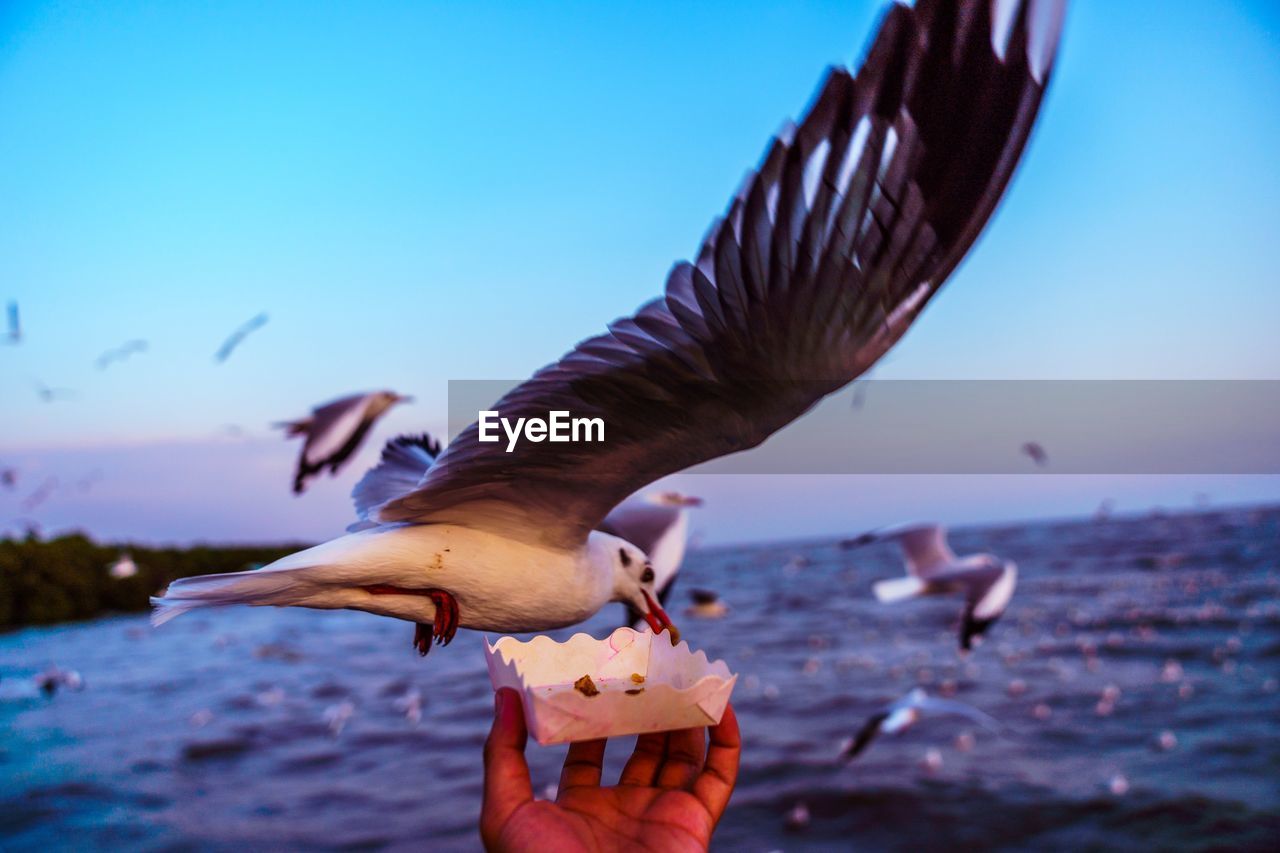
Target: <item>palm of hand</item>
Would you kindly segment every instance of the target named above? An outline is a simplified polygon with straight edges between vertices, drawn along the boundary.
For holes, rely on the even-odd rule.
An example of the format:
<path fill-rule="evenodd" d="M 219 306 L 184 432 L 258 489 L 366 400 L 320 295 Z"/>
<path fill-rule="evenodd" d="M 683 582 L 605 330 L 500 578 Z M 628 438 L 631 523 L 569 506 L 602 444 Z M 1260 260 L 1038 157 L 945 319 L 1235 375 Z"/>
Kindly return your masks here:
<path fill-rule="evenodd" d="M 563 792 L 556 802 L 542 801 L 529 802 L 515 812 L 500 831 L 497 846 L 503 849 L 603 850 L 634 846 L 671 851 L 701 851 L 707 849 L 715 823 L 713 817 L 696 797 L 684 790 L 669 790 L 637 785 L 622 784 L 615 787 L 573 787 Z"/>
<path fill-rule="evenodd" d="M 487 849 L 506 851 L 542 850 L 589 851 L 643 848 L 667 851 L 705 850 L 733 791 L 739 764 L 740 736 L 732 706 L 727 707 L 720 724 L 710 728 L 641 735 L 615 786 L 601 787 L 606 740 L 572 743 L 566 757 L 556 803 L 535 800 L 524 752 L 527 736 L 519 694 L 505 688 L 498 693 L 495 721 L 485 748 L 485 788 L 480 831 Z"/>

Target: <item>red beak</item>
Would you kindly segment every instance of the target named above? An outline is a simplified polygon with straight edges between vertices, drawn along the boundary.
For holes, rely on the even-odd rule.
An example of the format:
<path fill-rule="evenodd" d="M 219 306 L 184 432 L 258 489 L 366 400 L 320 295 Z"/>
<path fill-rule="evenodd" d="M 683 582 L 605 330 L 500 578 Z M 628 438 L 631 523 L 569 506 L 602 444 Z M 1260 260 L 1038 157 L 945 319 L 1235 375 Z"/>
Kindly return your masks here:
<path fill-rule="evenodd" d="M 665 629 L 669 630 L 671 643 L 674 647 L 679 641 L 679 632 L 664 609 L 651 597 L 647 591 L 642 591 L 648 611 L 644 614 L 644 618 L 655 634 L 659 634 Z"/>

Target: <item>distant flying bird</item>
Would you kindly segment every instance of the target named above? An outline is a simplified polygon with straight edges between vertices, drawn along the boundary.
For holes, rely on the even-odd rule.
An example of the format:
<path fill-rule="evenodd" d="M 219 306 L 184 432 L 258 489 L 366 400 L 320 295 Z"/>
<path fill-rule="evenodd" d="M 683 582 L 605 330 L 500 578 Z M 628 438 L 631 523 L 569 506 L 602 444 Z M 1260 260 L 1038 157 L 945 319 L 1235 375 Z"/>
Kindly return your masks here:
<path fill-rule="evenodd" d="M 675 491 L 654 491 L 628 500 L 612 510 L 596 529 L 614 535 L 640 548 L 648 557 L 654 573 L 654 585 L 659 603 L 665 607 L 674 585 L 683 560 L 688 538 L 688 508 L 701 506 L 703 502 L 701 498 L 684 495 Z M 645 622 L 643 612 L 632 605 L 627 605 L 627 625 L 638 627 Z"/>
<path fill-rule="evenodd" d="M 24 512 L 31 512 L 45 502 L 55 491 L 60 483 L 56 476 L 49 476 L 21 502 L 20 506 Z"/>
<path fill-rule="evenodd" d="M 135 562 L 128 553 L 123 553 L 111 565 L 108 570 L 110 577 L 117 580 L 122 580 L 136 576 L 138 572 L 138 568 Z"/>
<path fill-rule="evenodd" d="M 103 370 L 115 362 L 126 360 L 132 355 L 147 351 L 148 347 L 148 341 L 140 339 L 133 339 L 117 347 L 103 352 L 95 361 L 95 365 L 99 370 Z"/>
<path fill-rule="evenodd" d="M 36 675 L 33 680 L 37 688 L 41 690 L 46 696 L 51 697 L 60 689 L 64 688 L 78 691 L 83 689 L 84 681 L 80 673 L 74 670 L 63 670 L 55 666 L 51 666 L 43 672 Z"/>
<path fill-rule="evenodd" d="M 727 614 L 728 608 L 716 592 L 709 590 L 697 588 L 689 590 L 689 595 L 692 605 L 685 610 L 685 614 L 695 618 L 710 619 L 721 618 Z"/>
<path fill-rule="evenodd" d="M 227 359 L 249 334 L 265 325 L 269 319 L 267 313 L 260 313 L 247 321 L 228 337 L 214 355 L 215 362 L 224 363 Z"/>
<path fill-rule="evenodd" d="M 313 409 L 311 415 L 303 419 L 275 424 L 277 428 L 285 429 L 287 437 L 305 436 L 292 488 L 296 495 L 304 492 L 307 480 L 328 467 L 331 475 L 335 475 L 362 444 L 374 423 L 398 402 L 410 402 L 412 398 L 389 391 L 378 391 L 347 396 Z"/>
<path fill-rule="evenodd" d="M 16 486 L 19 472 L 17 468 L 11 467 L 0 468 L 0 484 L 9 490 L 13 490 Z"/>
<path fill-rule="evenodd" d="M 843 752 L 842 758 L 847 761 L 857 757 L 880 734 L 899 734 L 917 723 L 925 716 L 961 716 L 996 733 L 1000 733 L 1000 726 L 996 720 L 978 709 L 959 701 L 929 697 L 923 688 L 917 687 L 901 698 L 885 706 L 867 720 Z"/>
<path fill-rule="evenodd" d="M 51 403 L 59 401 L 72 399 L 76 396 L 76 392 L 71 389 L 50 387 L 37 380 L 34 385 L 36 393 L 40 400 L 46 403 Z"/>
<path fill-rule="evenodd" d="M 620 502 L 672 473 L 757 445 L 865 372 L 900 339 L 973 245 L 1003 193 L 1031 131 L 1056 52 L 1063 1 L 919 0 L 912 6 L 893 4 L 856 78 L 843 69 L 831 70 L 801 124 L 784 129 L 706 238 L 695 262 L 674 265 L 664 295 L 580 345 L 489 406 L 510 424 L 567 410 L 576 418 L 599 418 L 608 426 L 607 440 L 489 442 L 477 422 L 455 436 L 413 491 L 362 513 L 374 526 L 286 557 L 257 572 L 177 580 L 157 603 L 156 623 L 194 607 L 236 603 L 356 609 L 430 625 L 437 642 L 451 638 L 459 627 L 502 633 L 538 632 L 578 624 L 613 600 L 633 604 L 656 631 L 672 624 L 656 598 L 654 570 L 639 547 L 597 529 Z"/>
<path fill-rule="evenodd" d="M 919 596 L 964 592 L 966 603 L 960 635 L 961 649 L 970 650 L 974 638 L 982 635 L 1005 612 L 1016 586 L 1017 570 L 1015 562 L 1001 560 L 991 554 L 977 554 L 958 559 L 948 546 L 945 527 L 938 525 L 910 525 L 869 532 L 848 542 L 855 545 L 892 540 L 897 541 L 903 550 L 908 577 L 877 582 L 872 589 L 881 602 L 894 602 Z"/>
<path fill-rule="evenodd" d="M 20 323 L 18 303 L 15 301 L 10 301 L 7 306 L 7 330 L 3 341 L 7 344 L 16 345 L 21 343 L 23 335 Z"/>
<path fill-rule="evenodd" d="M 1028 457 L 1039 467 L 1045 467 L 1048 463 L 1048 455 L 1043 446 L 1036 442 L 1027 442 L 1022 445 L 1021 452 Z"/>

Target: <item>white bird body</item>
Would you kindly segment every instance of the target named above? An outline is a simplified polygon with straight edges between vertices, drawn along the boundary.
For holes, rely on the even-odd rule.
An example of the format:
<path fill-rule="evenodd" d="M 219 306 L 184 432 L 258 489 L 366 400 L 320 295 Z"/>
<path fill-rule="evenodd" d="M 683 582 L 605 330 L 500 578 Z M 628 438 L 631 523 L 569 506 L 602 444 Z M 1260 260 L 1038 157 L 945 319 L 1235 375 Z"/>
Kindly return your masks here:
<path fill-rule="evenodd" d="M 991 554 L 975 554 L 957 558 L 947 543 L 946 527 L 938 525 L 905 525 L 871 532 L 848 541 L 853 546 L 888 540 L 895 540 L 903 550 L 907 576 L 875 582 L 872 587 L 876 598 L 883 603 L 892 603 L 921 596 L 963 593 L 966 600 L 965 618 L 961 630 L 961 647 L 967 650 L 975 636 L 979 636 L 1002 615 L 1011 600 L 1017 581 L 1017 565 L 1011 561 L 1003 561 Z"/>
<path fill-rule="evenodd" d="M 613 551 L 627 544 L 608 534 L 593 532 L 583 550 L 568 552 L 455 525 L 442 524 L 382 526 L 346 535 L 285 557 L 259 570 L 176 580 L 156 603 L 153 622 L 158 625 L 194 607 L 236 603 L 330 609 L 353 609 L 419 623 L 431 623 L 437 612 L 431 599 L 421 594 L 393 594 L 370 592 L 369 587 L 390 586 L 411 590 L 444 589 L 453 595 L 459 605 L 459 627 L 505 633 L 549 630 L 576 624 L 591 616 L 615 596 Z"/>

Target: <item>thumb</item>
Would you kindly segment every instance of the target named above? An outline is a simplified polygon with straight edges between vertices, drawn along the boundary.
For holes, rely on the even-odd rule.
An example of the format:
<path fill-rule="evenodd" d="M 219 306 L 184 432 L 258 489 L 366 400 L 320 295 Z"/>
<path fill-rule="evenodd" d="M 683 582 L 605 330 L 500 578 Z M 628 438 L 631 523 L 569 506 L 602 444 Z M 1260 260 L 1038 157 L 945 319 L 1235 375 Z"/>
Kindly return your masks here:
<path fill-rule="evenodd" d="M 533 799 L 530 773 L 524 754 L 527 736 L 520 694 L 509 688 L 503 688 L 495 694 L 495 719 L 484 748 L 484 789 L 481 819 L 481 835 L 487 846 L 491 846 L 515 811 Z"/>

